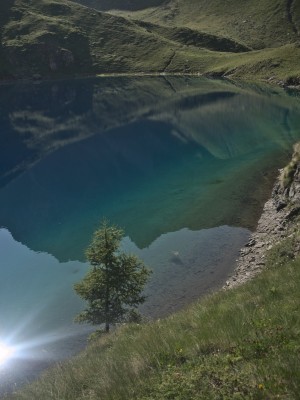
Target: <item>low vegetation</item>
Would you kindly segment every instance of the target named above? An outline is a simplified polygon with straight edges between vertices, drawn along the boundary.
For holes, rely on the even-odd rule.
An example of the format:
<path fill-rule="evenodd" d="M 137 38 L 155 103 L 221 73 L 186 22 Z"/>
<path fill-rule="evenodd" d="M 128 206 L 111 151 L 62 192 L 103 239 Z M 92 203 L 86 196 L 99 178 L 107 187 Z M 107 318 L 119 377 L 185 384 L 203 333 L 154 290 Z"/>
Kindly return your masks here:
<path fill-rule="evenodd" d="M 166 319 L 140 325 L 132 324 L 121 326 L 112 334 L 106 335 L 94 342 L 78 357 L 47 372 L 43 377 L 20 392 L 8 397 L 8 399 L 61 399 L 68 400 L 93 399 L 114 400 L 137 399 L 141 400 L 168 399 L 188 400 L 193 399 L 297 399 L 300 391 L 300 318 L 299 314 L 300 300 L 300 258 L 295 258 L 293 248 L 300 239 L 299 229 L 295 229 L 287 240 L 271 250 L 266 270 L 253 280 L 233 290 L 223 291 L 211 295 L 189 308 Z"/>
<path fill-rule="evenodd" d="M 300 57 L 299 38 L 300 8 L 295 1 L 275 0 L 250 0 L 245 10 L 237 0 L 226 2 L 215 0 L 210 2 L 194 0 L 162 2 L 158 0 L 140 2 L 134 1 L 125 2 L 115 1 L 113 8 L 118 7 L 124 10 L 112 10 L 108 13 L 109 4 L 103 0 L 73 2 L 66 0 L 14 0 L 0 3 L 0 33 L 1 37 L 0 56 L 0 79 L 47 78 L 104 74 L 155 74 L 162 73 L 201 74 L 213 76 L 228 76 L 246 79 L 270 79 L 276 82 L 280 81 L 289 85 L 298 85 L 300 81 L 300 69 L 298 61 Z"/>

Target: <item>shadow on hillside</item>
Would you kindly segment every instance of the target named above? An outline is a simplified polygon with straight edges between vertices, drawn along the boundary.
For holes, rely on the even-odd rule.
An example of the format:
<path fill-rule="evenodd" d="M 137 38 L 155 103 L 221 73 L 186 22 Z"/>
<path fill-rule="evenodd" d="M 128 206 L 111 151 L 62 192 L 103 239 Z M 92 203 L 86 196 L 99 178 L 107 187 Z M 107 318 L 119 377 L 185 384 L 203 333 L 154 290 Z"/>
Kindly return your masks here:
<path fill-rule="evenodd" d="M 8 70 L 6 63 L 5 50 L 3 46 L 2 33 L 3 35 L 3 28 L 7 21 L 8 21 L 11 14 L 11 9 L 15 2 L 15 0 L 8 0 L 6 1 L 1 3 L 0 6 L 0 80 L 3 75 L 7 75 L 9 71 Z"/>
<path fill-rule="evenodd" d="M 163 0 L 123 0 L 125 1 L 119 0 L 73 0 L 85 6 L 94 8 L 101 11 L 106 11 L 116 9 L 132 11 L 135 11 L 147 8 L 154 7 L 161 5 L 169 1 Z"/>

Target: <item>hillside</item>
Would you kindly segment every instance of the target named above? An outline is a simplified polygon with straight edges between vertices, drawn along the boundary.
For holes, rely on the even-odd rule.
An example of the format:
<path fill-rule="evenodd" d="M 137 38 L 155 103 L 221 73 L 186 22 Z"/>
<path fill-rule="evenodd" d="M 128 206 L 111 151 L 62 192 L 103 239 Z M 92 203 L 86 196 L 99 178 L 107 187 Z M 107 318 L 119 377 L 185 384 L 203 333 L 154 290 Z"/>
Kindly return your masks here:
<path fill-rule="evenodd" d="M 124 12 L 121 14 L 137 19 L 142 19 L 154 23 L 167 26 L 182 26 L 220 36 L 224 37 L 228 37 L 245 44 L 255 49 L 280 46 L 285 44 L 294 42 L 299 39 L 300 25 L 300 7 L 299 2 L 292 0 L 234 0 L 226 1 L 226 6 L 223 0 L 214 0 L 210 1 L 202 0 L 170 0 L 157 7 L 148 7 L 143 10 L 131 11 Z M 103 0 L 94 1 L 94 5 L 98 4 L 97 8 L 101 9 Z M 81 0 L 79 1 L 87 3 L 87 0 Z"/>
<path fill-rule="evenodd" d="M 168 42 L 160 40 L 154 35 L 150 35 L 142 28 L 122 18 L 96 12 L 67 1 L 33 0 L 29 1 L 20 0 L 14 2 L 2 3 L 0 11 L 2 18 L 2 51 L 1 76 L 26 77 L 38 74 L 44 76 L 90 74 L 105 72 L 148 70 L 154 71 L 163 69 L 172 53 Z M 132 43 L 127 46 L 128 42 Z"/>
<path fill-rule="evenodd" d="M 287 3 L 282 0 L 260 2 L 256 0 L 247 3 L 247 8 L 232 0 L 228 1 L 225 8 L 220 0 L 212 1 L 208 4 L 203 0 L 161 2 L 160 0 L 117 2 L 112 2 L 110 7 L 120 7 L 121 3 L 124 10 L 113 10 L 114 15 L 65 0 L 11 0 L 1 3 L 0 8 L 1 44 L 0 79 L 41 78 L 119 73 L 186 73 L 225 76 L 232 76 L 255 79 L 272 79 L 293 84 L 298 82 L 300 74 L 300 49 L 297 41 L 299 36 L 300 6 L 291 0 Z M 104 10 L 109 9 L 108 2 L 81 0 L 81 3 Z"/>
<path fill-rule="evenodd" d="M 2 77 L 28 77 L 37 74 L 43 76 L 77 75 L 122 72 L 163 72 L 168 66 L 176 51 L 177 63 L 183 64 L 186 57 L 193 57 L 194 50 L 199 47 L 198 38 L 190 49 L 183 48 L 185 41 L 193 40 L 194 33 L 186 29 L 183 34 L 175 29 L 152 29 L 144 24 L 138 23 L 83 7 L 67 1 L 35 0 L 28 1 L 22 0 L 1 4 L 2 26 L 2 57 L 0 69 Z M 231 40 L 216 38 L 212 35 L 205 35 L 200 38 L 208 49 L 216 50 L 243 51 L 248 49 Z M 183 69 L 178 65 L 178 70 Z"/>

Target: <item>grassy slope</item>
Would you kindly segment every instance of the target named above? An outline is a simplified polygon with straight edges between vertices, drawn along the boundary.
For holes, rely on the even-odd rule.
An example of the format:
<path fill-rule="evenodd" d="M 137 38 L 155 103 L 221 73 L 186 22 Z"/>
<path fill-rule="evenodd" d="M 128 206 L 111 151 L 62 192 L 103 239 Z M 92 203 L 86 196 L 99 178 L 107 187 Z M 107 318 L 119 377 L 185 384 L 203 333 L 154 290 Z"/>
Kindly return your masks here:
<path fill-rule="evenodd" d="M 99 13 L 69 2 L 44 0 L 38 1 L 28 1 L 16 0 L 9 16 L 9 21 L 3 29 L 3 45 L 6 57 L 11 66 L 10 74 L 20 76 L 27 76 L 38 72 L 43 75 L 78 74 L 88 74 L 104 72 L 146 70 L 161 70 L 171 54 L 168 41 L 163 42 L 153 35 L 148 34 L 145 30 L 121 18 Z M 1 4 L 1 9 L 6 8 L 6 4 Z"/>
<path fill-rule="evenodd" d="M 170 26 L 184 26 L 213 34 L 232 38 L 256 49 L 261 48 L 278 46 L 296 41 L 300 38 L 293 29 L 292 25 L 289 21 L 287 10 L 287 0 L 228 0 L 225 4 L 223 0 L 214 0 L 210 1 L 202 0 L 171 0 L 161 7 L 141 10 L 137 12 L 123 12 L 125 15 L 159 24 Z M 300 31 L 299 18 L 299 7 L 294 0 L 291 11 L 296 26 Z M 100 4 L 102 0 L 97 0 Z"/>
<path fill-rule="evenodd" d="M 197 43 L 189 48 L 184 48 L 185 41 L 193 41 L 194 33 L 189 31 L 182 35 L 175 29 L 150 29 L 138 23 L 83 7 L 67 1 L 35 0 L 28 1 L 22 0 L 16 0 L 12 7 L 8 4 L 2 2 L 0 12 L 6 15 L 2 32 L 3 51 L 2 68 L 2 76 L 8 75 L 20 77 L 32 76 L 37 73 L 43 76 L 57 76 L 69 74 L 93 74 L 107 72 L 163 72 L 172 60 L 175 51 L 181 67 L 175 69 L 180 70 L 186 58 L 193 55 L 196 46 L 199 51 Z M 245 50 L 233 41 L 217 39 L 212 36 L 205 35 L 204 40 L 208 48 L 220 50 L 222 46 L 218 43 L 230 50 Z M 209 57 L 214 59 L 214 53 Z M 3 65 L 10 65 L 6 69 Z M 208 50 L 202 50 L 206 54 Z"/>
<path fill-rule="evenodd" d="M 277 79 L 294 81 L 299 82 L 300 78 L 299 58 L 300 18 L 300 2 L 293 1 L 289 10 L 287 0 L 267 0 L 259 1 L 255 0 L 245 1 L 231 0 L 226 2 L 226 8 L 223 0 L 215 0 L 208 2 L 204 0 L 171 0 L 160 7 L 141 10 L 136 12 L 124 11 L 111 11 L 116 14 L 120 14 L 127 17 L 170 27 L 175 26 L 187 27 L 192 29 L 221 37 L 226 37 L 259 51 L 255 51 L 247 54 L 234 55 L 228 54 L 216 54 L 215 58 L 211 59 L 209 54 L 204 54 L 198 62 L 198 67 L 201 72 L 214 72 L 224 75 L 231 75 L 242 78 L 260 79 L 273 76 Z M 195 58 L 198 59 L 196 50 L 190 61 L 192 71 L 194 70 Z M 173 65 L 185 69 L 176 57 L 173 61 Z M 101 0 L 97 0 L 100 5 Z"/>
<path fill-rule="evenodd" d="M 300 344 L 300 319 L 299 315 L 300 297 L 300 258 L 294 260 L 290 258 L 291 250 L 299 238 L 299 229 L 288 240 L 272 251 L 267 268 L 263 273 L 252 281 L 236 289 L 212 295 L 190 308 L 167 319 L 144 325 L 125 326 L 113 334 L 104 337 L 89 347 L 85 353 L 63 365 L 46 373 L 43 378 L 8 399 L 38 400 L 42 399 L 87 400 L 122 400 L 131 399 L 146 400 L 175 399 L 179 400 L 206 399 L 297 399 L 300 391 L 299 358 Z"/>
<path fill-rule="evenodd" d="M 293 29 L 299 25 L 300 7 L 295 3 L 292 8 L 293 25 L 289 21 L 283 0 L 265 0 L 261 2 L 253 0 L 241 11 L 235 0 L 230 0 L 225 7 L 220 0 L 211 1 L 208 6 L 204 1 L 190 0 L 186 2 L 180 1 L 176 4 L 172 2 L 155 9 L 148 9 L 131 14 L 135 18 L 143 18 L 152 22 L 146 24 L 90 9 L 66 0 L 17 0 L 0 4 L 2 35 L 0 78 L 12 77 L 16 78 L 29 77 L 39 73 L 42 77 L 107 73 L 174 72 L 232 75 L 242 77 L 266 78 L 274 75 L 276 79 L 287 80 L 293 78 L 296 82 L 300 74 L 299 60 L 300 50 L 296 42 L 297 35 Z M 249 52 L 245 52 L 249 47 L 258 48 L 273 45 L 272 49 Z"/>

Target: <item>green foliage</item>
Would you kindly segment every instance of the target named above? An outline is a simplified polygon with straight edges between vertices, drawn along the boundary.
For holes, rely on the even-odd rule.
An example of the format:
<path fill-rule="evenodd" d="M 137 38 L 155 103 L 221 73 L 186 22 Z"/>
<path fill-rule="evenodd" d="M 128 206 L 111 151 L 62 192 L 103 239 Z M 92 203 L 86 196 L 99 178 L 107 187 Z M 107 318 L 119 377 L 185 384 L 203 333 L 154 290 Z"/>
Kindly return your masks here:
<path fill-rule="evenodd" d="M 109 226 L 105 220 L 99 229 L 94 233 L 92 241 L 86 252 L 87 259 L 92 267 L 80 283 L 74 284 L 74 288 L 77 294 L 88 303 L 88 307 L 76 317 L 76 322 L 86 322 L 96 325 L 104 323 L 108 333 L 110 324 L 112 324 L 126 320 L 131 316 L 137 319 L 136 311 L 136 307 L 145 301 L 145 297 L 141 293 L 148 278 L 150 272 L 137 257 L 133 255 L 129 255 L 119 251 L 120 243 L 124 235 L 122 230 L 114 226 Z"/>

